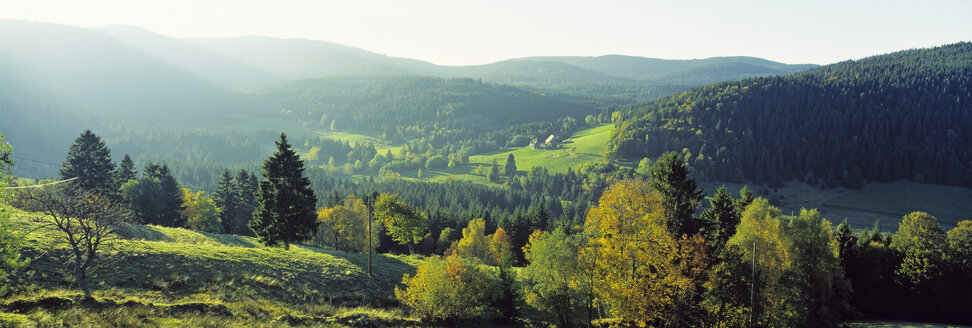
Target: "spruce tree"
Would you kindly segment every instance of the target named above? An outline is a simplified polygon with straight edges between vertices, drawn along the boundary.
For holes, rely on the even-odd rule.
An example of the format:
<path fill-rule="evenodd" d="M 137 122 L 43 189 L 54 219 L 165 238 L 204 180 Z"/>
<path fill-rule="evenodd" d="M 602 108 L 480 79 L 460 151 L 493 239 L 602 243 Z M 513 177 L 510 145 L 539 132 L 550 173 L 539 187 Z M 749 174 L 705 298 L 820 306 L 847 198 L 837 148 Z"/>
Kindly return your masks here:
<path fill-rule="evenodd" d="M 223 173 L 220 177 L 217 188 L 214 194 L 214 200 L 217 207 L 221 209 L 219 215 L 224 232 L 230 234 L 239 234 L 244 231 L 250 218 L 241 216 L 241 192 L 234 181 L 234 177 L 227 168 Z"/>
<path fill-rule="evenodd" d="M 535 222 L 533 222 L 534 229 L 542 231 L 546 231 L 549 223 L 549 215 L 545 207 L 545 201 L 541 198 L 539 203 L 533 216 Z"/>
<path fill-rule="evenodd" d="M 59 172 L 62 179 L 77 178 L 73 185 L 84 190 L 104 195 L 115 195 L 115 165 L 111 160 L 110 150 L 101 139 L 90 130 L 85 130 L 74 142 L 70 147 L 65 161 Z"/>
<path fill-rule="evenodd" d="M 115 176 L 115 180 L 116 186 L 120 188 L 120 186 L 129 181 L 137 178 L 137 170 L 135 169 L 135 165 L 133 161 L 129 155 L 125 154 L 118 169 Z"/>
<path fill-rule="evenodd" d="M 259 205 L 249 225 L 264 244 L 271 247 L 281 242 L 286 250 L 291 243 L 299 242 L 311 237 L 315 234 L 318 226 L 316 220 L 316 198 L 310 187 L 310 180 L 304 176 L 304 163 L 293 150 L 287 141 L 286 134 L 282 133 L 279 141 L 276 141 L 277 149 L 263 164 L 263 175 L 266 180 L 260 182 L 257 197 Z"/>
<path fill-rule="evenodd" d="M 516 176 L 517 172 L 517 168 L 514 156 L 511 152 L 508 157 L 506 162 L 505 169 L 505 174 L 511 179 Z"/>
<path fill-rule="evenodd" d="M 740 213 L 736 211 L 734 200 L 729 195 L 725 186 L 721 186 L 717 191 L 715 195 L 710 201 L 710 208 L 704 211 L 701 218 L 703 222 L 706 226 L 703 230 L 707 233 L 705 237 L 710 243 L 714 254 L 719 254 L 729 240 L 735 233 L 736 226 L 740 221 Z"/>
<path fill-rule="evenodd" d="M 248 226 L 249 221 L 253 218 L 254 213 L 259 204 L 256 198 L 259 188 L 259 183 L 255 174 L 244 169 L 241 169 L 236 176 L 236 187 L 240 196 L 240 224 L 238 233 L 242 235 L 253 236 L 253 232 Z"/>
<path fill-rule="evenodd" d="M 699 188 L 696 181 L 690 177 L 686 163 L 674 152 L 669 152 L 660 156 L 656 162 L 650 169 L 650 187 L 662 194 L 662 203 L 669 231 L 678 237 L 684 234 L 691 235 L 698 232 L 698 224 L 693 220 L 692 215 L 704 197 L 703 191 Z"/>
<path fill-rule="evenodd" d="M 185 208 L 183 205 L 184 199 L 184 194 L 181 187 L 171 173 L 166 164 L 163 164 L 159 170 L 157 178 L 161 187 L 161 193 L 159 197 L 161 208 L 157 224 L 172 227 L 186 227 L 186 220 L 182 213 Z"/>
<path fill-rule="evenodd" d="M 747 206 L 752 203 L 755 198 L 754 194 L 752 192 L 748 187 L 749 186 L 744 186 L 740 191 L 740 198 L 735 201 L 735 205 L 737 213 L 741 215 Z"/>

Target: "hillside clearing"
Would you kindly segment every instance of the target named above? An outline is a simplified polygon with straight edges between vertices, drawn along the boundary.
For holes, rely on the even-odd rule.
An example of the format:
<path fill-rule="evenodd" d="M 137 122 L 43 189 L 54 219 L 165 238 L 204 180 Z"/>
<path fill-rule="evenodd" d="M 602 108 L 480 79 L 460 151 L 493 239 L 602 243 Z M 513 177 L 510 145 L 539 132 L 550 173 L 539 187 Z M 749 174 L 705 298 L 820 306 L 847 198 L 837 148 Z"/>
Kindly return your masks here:
<path fill-rule="evenodd" d="M 211 316 L 225 311 L 234 322 L 274 322 L 283 317 L 319 317 L 311 321 L 321 324 L 325 318 L 349 311 L 341 306 L 381 307 L 396 304 L 393 293 L 394 287 L 405 273 L 413 274 L 420 258 L 379 254 L 374 255 L 373 278 L 367 276 L 367 254 L 355 254 L 304 246 L 294 245 L 290 249 L 262 247 L 256 239 L 241 236 L 201 233 L 183 229 L 137 225 L 120 226 L 117 233 L 121 238 L 106 258 L 106 264 L 91 275 L 95 305 L 63 308 L 79 318 L 73 323 L 91 322 L 103 310 L 92 310 L 128 302 L 131 307 L 147 309 L 149 318 L 164 320 L 193 319 L 186 317 L 167 318 L 165 307 L 187 304 L 201 308 L 189 312 Z M 71 282 L 70 269 L 61 259 L 67 254 L 62 248 L 50 246 L 56 232 L 39 226 L 34 220 L 40 214 L 16 211 L 12 219 L 18 231 L 27 231 L 25 253 L 33 262 L 14 277 L 14 285 L 20 286 L 4 303 L 9 312 L 16 302 L 31 304 L 53 298 L 80 300 L 81 294 Z M 44 316 L 39 308 L 29 308 L 19 315 L 33 316 L 33 321 Z M 151 325 L 171 326 L 180 324 L 148 320 Z"/>
<path fill-rule="evenodd" d="M 544 167 L 552 173 L 561 173 L 566 172 L 568 168 L 576 169 L 580 165 L 603 162 L 604 147 L 613 129 L 613 124 L 603 124 L 580 131 L 564 141 L 561 148 L 548 150 L 542 149 L 533 149 L 529 147 L 506 148 L 502 150 L 488 153 L 470 156 L 469 163 L 451 169 L 423 170 L 423 179 L 438 181 L 443 181 L 447 179 L 464 180 L 484 184 L 488 183 L 485 177 L 472 174 L 479 165 L 489 167 L 495 159 L 499 166 L 504 166 L 507 158 L 511 153 L 514 157 L 520 172 L 528 172 L 533 168 L 539 166 Z M 415 172 L 410 172 L 409 177 L 413 177 Z"/>

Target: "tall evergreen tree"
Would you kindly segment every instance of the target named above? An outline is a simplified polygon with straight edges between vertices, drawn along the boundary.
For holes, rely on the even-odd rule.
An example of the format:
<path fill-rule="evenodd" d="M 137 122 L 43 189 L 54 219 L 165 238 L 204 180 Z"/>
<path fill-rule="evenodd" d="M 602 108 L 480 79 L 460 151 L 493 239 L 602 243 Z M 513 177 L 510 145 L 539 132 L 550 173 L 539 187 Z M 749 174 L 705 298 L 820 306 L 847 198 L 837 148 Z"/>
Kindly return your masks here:
<path fill-rule="evenodd" d="M 514 156 L 511 152 L 508 157 L 505 166 L 505 173 L 508 177 L 512 178 L 516 176 L 517 172 L 517 167 Z"/>
<path fill-rule="evenodd" d="M 220 177 L 217 188 L 214 194 L 214 200 L 217 207 L 221 209 L 219 215 L 222 226 L 224 232 L 230 234 L 238 234 L 246 230 L 249 217 L 245 217 L 241 215 L 241 193 L 235 182 L 233 176 L 228 169 L 224 169 L 223 173 Z"/>
<path fill-rule="evenodd" d="M 735 201 L 735 205 L 737 213 L 741 215 L 747 206 L 752 203 L 755 198 L 754 194 L 752 192 L 748 187 L 749 186 L 744 186 L 740 191 L 740 198 Z"/>
<path fill-rule="evenodd" d="M 314 235 L 318 227 L 315 207 L 317 201 L 308 178 L 304 176 L 304 163 L 287 142 L 286 134 L 282 133 L 279 141 L 276 141 L 277 149 L 263 164 L 263 175 L 266 180 L 259 183 L 259 190 L 257 197 L 259 205 L 249 225 L 264 244 L 271 247 L 281 242 L 285 249 L 289 249 L 289 244 L 304 240 Z"/>
<path fill-rule="evenodd" d="M 259 189 L 259 183 L 255 174 L 242 168 L 238 173 L 235 179 L 236 187 L 240 196 L 240 212 L 243 217 L 241 218 L 242 224 L 239 234 L 244 235 L 253 236 L 253 231 L 247 227 L 248 222 L 252 219 L 254 213 L 259 204 L 256 197 Z"/>
<path fill-rule="evenodd" d="M 158 178 L 161 189 L 161 193 L 159 197 L 161 211 L 156 224 L 173 227 L 186 227 L 186 219 L 182 214 L 185 208 L 183 205 L 184 201 L 184 193 L 180 185 L 172 175 L 167 165 L 163 164 L 158 173 Z"/>
<path fill-rule="evenodd" d="M 487 173 L 487 177 L 490 182 L 495 182 L 499 180 L 499 168 L 497 163 L 495 159 L 494 159 L 492 164 Z"/>
<path fill-rule="evenodd" d="M 545 202 L 542 198 L 533 214 L 534 224 L 534 229 L 542 231 L 546 231 L 549 224 L 549 215 L 546 209 Z"/>
<path fill-rule="evenodd" d="M 735 234 L 735 230 L 740 220 L 740 213 L 736 211 L 734 200 L 729 195 L 725 186 L 721 186 L 717 191 L 715 195 L 710 201 L 710 208 L 703 212 L 702 217 L 703 224 L 705 224 L 706 239 L 710 242 L 714 254 L 719 254 L 721 250 L 725 247 L 726 242 Z"/>
<path fill-rule="evenodd" d="M 74 142 L 69 149 L 65 162 L 59 172 L 62 179 L 78 178 L 73 184 L 84 190 L 106 195 L 115 194 L 115 165 L 111 160 L 110 150 L 101 139 L 90 130 L 85 130 Z"/>
<path fill-rule="evenodd" d="M 692 215 L 704 197 L 703 191 L 699 188 L 696 181 L 690 177 L 686 163 L 674 152 L 669 152 L 660 156 L 655 164 L 651 166 L 649 183 L 651 187 L 662 195 L 662 203 L 669 231 L 678 237 L 684 234 L 691 235 L 698 231 L 698 224 L 693 220 Z"/>
<path fill-rule="evenodd" d="M 125 154 L 117 171 L 115 175 L 115 181 L 117 188 L 129 181 L 137 178 L 137 170 L 135 169 L 135 165 L 133 161 L 129 155 Z"/>

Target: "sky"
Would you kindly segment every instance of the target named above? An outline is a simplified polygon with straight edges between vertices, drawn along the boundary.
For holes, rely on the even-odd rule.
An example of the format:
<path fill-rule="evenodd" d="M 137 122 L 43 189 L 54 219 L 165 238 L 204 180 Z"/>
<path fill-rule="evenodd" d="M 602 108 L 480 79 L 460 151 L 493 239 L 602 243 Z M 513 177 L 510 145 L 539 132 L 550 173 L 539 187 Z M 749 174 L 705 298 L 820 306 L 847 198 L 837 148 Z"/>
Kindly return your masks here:
<path fill-rule="evenodd" d="M 687 59 L 720 56 L 753 56 L 793 64 L 806 63 L 825 64 L 901 50 L 972 41 L 972 0 L 887 0 L 879 1 L 833 0 L 799 1 L 777 0 L 739 1 L 699 1 L 601 0 L 597 1 L 499 0 L 480 1 L 462 0 L 145 0 L 0 0 L 0 17 L 86 27 L 105 25 L 131 25 L 178 38 L 199 38 L 256 35 L 329 41 L 396 57 L 414 58 L 442 65 L 474 65 L 527 56 L 592 56 L 615 54 L 672 59 Z"/>

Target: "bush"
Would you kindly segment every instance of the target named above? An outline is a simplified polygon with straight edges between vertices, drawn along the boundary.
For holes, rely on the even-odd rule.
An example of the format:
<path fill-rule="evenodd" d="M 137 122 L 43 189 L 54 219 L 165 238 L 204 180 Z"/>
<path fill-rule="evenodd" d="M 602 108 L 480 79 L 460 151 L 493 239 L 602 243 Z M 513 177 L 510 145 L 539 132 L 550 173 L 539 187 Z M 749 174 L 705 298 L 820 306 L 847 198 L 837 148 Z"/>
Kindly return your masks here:
<path fill-rule="evenodd" d="M 439 321 L 462 319 L 485 319 L 494 317 L 497 311 L 491 305 L 500 298 L 501 291 L 498 280 L 489 268 L 473 260 L 465 259 L 454 254 L 446 259 L 435 257 L 429 259 L 420 264 L 414 276 L 404 275 L 402 281 L 405 286 L 404 291 L 396 286 L 395 295 L 404 304 L 413 309 L 417 315 L 425 319 Z"/>
<path fill-rule="evenodd" d="M 425 169 L 436 169 L 446 167 L 448 164 L 448 159 L 440 155 L 428 158 L 425 164 Z"/>

